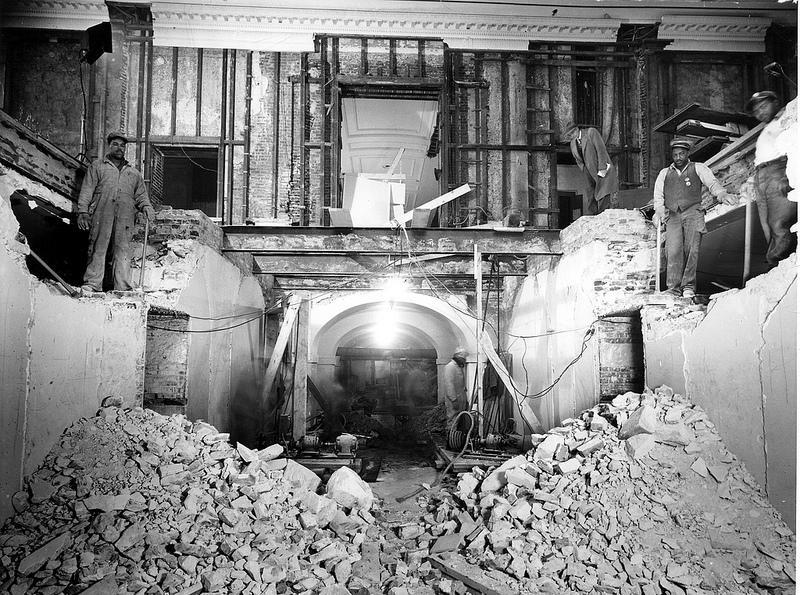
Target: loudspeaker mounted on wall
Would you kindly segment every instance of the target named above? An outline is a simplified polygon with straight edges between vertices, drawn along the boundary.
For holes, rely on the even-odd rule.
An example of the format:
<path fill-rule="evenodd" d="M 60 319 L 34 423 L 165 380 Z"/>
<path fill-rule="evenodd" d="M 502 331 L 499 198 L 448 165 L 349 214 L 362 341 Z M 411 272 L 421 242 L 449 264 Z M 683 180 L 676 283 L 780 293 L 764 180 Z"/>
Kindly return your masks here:
<path fill-rule="evenodd" d="M 93 64 L 104 52 L 112 53 L 112 43 L 111 24 L 108 22 L 104 22 L 87 29 L 84 34 L 84 47 L 81 49 L 80 60 L 89 64 Z"/>

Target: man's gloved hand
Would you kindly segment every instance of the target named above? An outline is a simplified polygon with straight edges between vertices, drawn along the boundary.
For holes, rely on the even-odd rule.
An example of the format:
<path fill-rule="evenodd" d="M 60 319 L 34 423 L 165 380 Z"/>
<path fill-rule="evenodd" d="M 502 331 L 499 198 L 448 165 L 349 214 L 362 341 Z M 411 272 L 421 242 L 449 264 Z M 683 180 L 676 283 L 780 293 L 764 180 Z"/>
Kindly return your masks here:
<path fill-rule="evenodd" d="M 726 192 L 720 197 L 723 203 L 729 205 L 736 205 L 739 201 L 737 196 L 730 194 Z"/>
<path fill-rule="evenodd" d="M 79 229 L 83 231 L 89 230 L 91 222 L 91 219 L 88 213 L 78 213 L 77 218 L 77 224 Z"/>
<path fill-rule="evenodd" d="M 661 206 L 659 207 L 655 207 L 655 212 L 653 218 L 654 223 L 658 224 L 662 223 L 665 219 L 666 215 L 665 207 Z"/>
<path fill-rule="evenodd" d="M 151 206 L 145 206 L 143 210 L 144 215 L 146 216 L 149 223 L 153 223 L 155 219 L 155 211 L 153 207 Z"/>

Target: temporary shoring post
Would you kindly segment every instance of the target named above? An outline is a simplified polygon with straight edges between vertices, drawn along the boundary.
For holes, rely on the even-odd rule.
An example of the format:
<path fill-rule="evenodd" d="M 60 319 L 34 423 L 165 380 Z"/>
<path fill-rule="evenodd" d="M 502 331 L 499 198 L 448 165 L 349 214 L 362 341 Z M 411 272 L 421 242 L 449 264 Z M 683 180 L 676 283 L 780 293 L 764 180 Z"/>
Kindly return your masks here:
<path fill-rule="evenodd" d="M 747 200 L 745 204 L 744 241 L 744 253 L 743 266 L 742 287 L 744 287 L 750 275 L 751 263 L 752 222 L 753 204 L 753 200 Z"/>
<path fill-rule="evenodd" d="M 480 248 L 477 244 L 474 244 L 474 274 L 476 282 L 476 326 L 475 330 L 476 348 L 476 376 L 475 387 L 479 419 L 478 426 L 480 438 L 484 438 L 484 420 L 483 376 L 480 364 L 481 362 L 481 340 L 483 315 L 482 294 L 482 260 Z"/>

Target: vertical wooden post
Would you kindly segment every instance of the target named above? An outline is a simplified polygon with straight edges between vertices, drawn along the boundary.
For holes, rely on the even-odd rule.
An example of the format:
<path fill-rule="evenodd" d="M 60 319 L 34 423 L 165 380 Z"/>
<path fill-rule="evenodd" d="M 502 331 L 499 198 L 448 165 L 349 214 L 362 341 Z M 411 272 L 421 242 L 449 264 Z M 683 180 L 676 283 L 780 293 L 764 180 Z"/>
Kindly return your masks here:
<path fill-rule="evenodd" d="M 293 438 L 298 439 L 305 434 L 307 417 L 308 351 L 309 318 L 310 306 L 307 294 L 300 294 L 301 299 L 296 328 L 296 350 L 294 354 L 293 406 Z"/>
<path fill-rule="evenodd" d="M 476 378 L 475 387 L 479 420 L 478 424 L 479 436 L 483 439 L 485 427 L 484 412 L 483 377 L 481 365 L 481 340 L 483 321 L 482 284 L 482 257 L 480 247 L 476 243 L 474 246 L 474 274 L 476 281 L 476 315 L 475 328 Z"/>
<path fill-rule="evenodd" d="M 751 265 L 752 222 L 753 201 L 748 199 L 745 204 L 745 219 L 744 223 L 745 227 L 744 234 L 744 253 L 743 266 L 742 287 L 744 287 L 750 275 Z"/>

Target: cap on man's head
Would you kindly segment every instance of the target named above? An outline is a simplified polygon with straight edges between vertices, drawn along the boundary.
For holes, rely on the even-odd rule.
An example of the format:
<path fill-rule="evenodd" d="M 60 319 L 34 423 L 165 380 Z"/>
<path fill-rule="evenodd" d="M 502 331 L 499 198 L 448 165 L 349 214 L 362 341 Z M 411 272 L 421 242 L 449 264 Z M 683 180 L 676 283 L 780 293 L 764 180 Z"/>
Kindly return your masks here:
<path fill-rule="evenodd" d="M 457 347 L 453 354 L 453 358 L 454 357 L 458 356 L 466 358 L 467 354 L 467 350 L 462 347 Z"/>
<path fill-rule="evenodd" d="M 126 136 L 121 132 L 119 131 L 113 131 L 108 134 L 106 138 L 108 144 L 114 139 L 119 139 L 127 144 L 128 140 Z"/>
<path fill-rule="evenodd" d="M 776 101 L 778 100 L 777 96 L 774 92 L 770 91 L 761 91 L 754 93 L 748 101 L 745 107 L 746 111 L 752 112 L 756 105 L 761 102 L 767 100 Z"/>
<path fill-rule="evenodd" d="M 670 149 L 682 148 L 688 150 L 692 147 L 692 141 L 685 139 L 673 139 L 670 143 Z"/>

